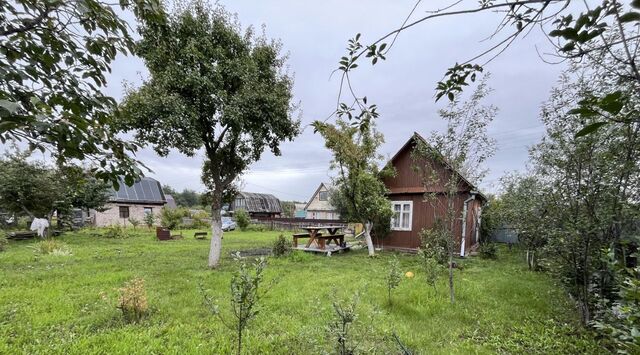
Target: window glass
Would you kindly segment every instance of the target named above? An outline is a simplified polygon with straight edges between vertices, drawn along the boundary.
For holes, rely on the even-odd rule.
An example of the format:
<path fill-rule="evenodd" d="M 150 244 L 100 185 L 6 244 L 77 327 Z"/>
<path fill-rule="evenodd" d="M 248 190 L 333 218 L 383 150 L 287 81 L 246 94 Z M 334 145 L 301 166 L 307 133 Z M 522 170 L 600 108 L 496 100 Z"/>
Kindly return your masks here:
<path fill-rule="evenodd" d="M 391 226 L 392 230 L 400 230 L 409 231 L 411 230 L 412 212 L 412 203 L 405 201 L 393 201 L 392 204 L 392 208 L 394 213 L 391 222 Z"/>
<path fill-rule="evenodd" d="M 144 214 L 152 214 L 153 212 L 153 208 L 151 207 L 144 207 Z"/>
<path fill-rule="evenodd" d="M 120 218 L 129 218 L 129 207 L 127 206 L 120 206 L 119 208 L 119 212 Z"/>
<path fill-rule="evenodd" d="M 328 192 L 326 191 L 323 191 L 319 192 L 319 200 L 322 201 L 327 201 L 328 199 Z"/>

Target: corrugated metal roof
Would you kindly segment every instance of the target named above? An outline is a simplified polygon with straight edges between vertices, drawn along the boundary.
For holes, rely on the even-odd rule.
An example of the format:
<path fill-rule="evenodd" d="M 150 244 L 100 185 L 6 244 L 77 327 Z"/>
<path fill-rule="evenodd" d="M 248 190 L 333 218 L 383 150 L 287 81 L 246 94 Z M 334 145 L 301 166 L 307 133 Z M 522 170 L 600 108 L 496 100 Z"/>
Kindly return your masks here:
<path fill-rule="evenodd" d="M 111 196 L 109 200 L 110 202 L 131 203 L 138 203 L 161 204 L 167 203 L 160 184 L 157 180 L 149 177 L 145 177 L 136 182 L 131 186 L 127 186 L 122 178 L 120 178 L 120 183 L 119 190 L 111 189 Z"/>
<path fill-rule="evenodd" d="M 259 212 L 276 213 L 282 213 L 282 210 L 280 202 L 278 198 L 271 194 L 256 193 L 246 192 L 239 192 L 237 198 L 240 197 L 244 198 L 245 206 L 243 206 L 247 211 L 255 213 Z"/>

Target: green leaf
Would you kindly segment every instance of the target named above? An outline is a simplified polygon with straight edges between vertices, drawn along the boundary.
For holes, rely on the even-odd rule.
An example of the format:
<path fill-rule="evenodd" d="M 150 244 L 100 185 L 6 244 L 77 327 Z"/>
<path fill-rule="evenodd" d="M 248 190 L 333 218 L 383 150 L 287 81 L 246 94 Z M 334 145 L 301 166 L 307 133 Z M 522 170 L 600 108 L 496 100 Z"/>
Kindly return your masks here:
<path fill-rule="evenodd" d="M 576 138 L 584 136 L 591 134 L 595 132 L 601 127 L 609 123 L 610 122 L 598 122 L 588 125 L 583 128 L 578 132 L 575 135 Z"/>
<path fill-rule="evenodd" d="M 621 16 L 620 17 L 619 21 L 622 23 L 637 21 L 640 21 L 640 13 L 634 12 L 630 12 L 626 13 Z"/>
<path fill-rule="evenodd" d="M 635 0 L 631 1 L 631 6 L 634 8 L 640 9 L 640 0 Z"/>
<path fill-rule="evenodd" d="M 20 108 L 20 104 L 12 101 L 2 99 L 1 101 L 0 99 L 0 107 L 4 108 L 6 110 L 11 114 L 13 114 Z"/>

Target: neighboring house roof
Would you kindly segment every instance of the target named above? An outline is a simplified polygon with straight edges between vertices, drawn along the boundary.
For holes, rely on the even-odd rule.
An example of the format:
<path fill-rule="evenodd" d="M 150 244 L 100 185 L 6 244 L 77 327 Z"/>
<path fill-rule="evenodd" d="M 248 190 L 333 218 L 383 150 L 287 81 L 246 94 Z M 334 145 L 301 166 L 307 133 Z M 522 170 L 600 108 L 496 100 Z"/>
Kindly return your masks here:
<path fill-rule="evenodd" d="M 434 148 L 428 143 L 426 139 L 422 137 L 419 133 L 415 132 L 402 147 L 396 153 L 391 159 L 388 164 L 392 164 L 405 150 L 410 149 L 414 147 L 416 143 L 414 142 L 419 141 L 425 144 L 436 152 L 442 157 L 442 161 L 445 167 L 450 171 L 458 175 L 465 184 L 469 186 L 470 190 L 477 192 L 480 197 L 485 201 L 487 201 L 486 196 L 479 191 L 476 186 L 463 176 L 460 172 L 453 168 L 450 164 L 441 154 L 441 153 Z"/>
<path fill-rule="evenodd" d="M 158 181 L 149 177 L 144 177 L 131 186 L 127 186 L 122 178 L 120 178 L 120 182 L 119 191 L 111 188 L 109 202 L 121 203 L 154 204 L 166 204 L 166 198 Z"/>
<path fill-rule="evenodd" d="M 304 210 L 309 210 L 309 206 L 313 203 L 316 202 L 316 196 L 322 191 L 329 191 L 331 185 L 322 182 L 318 187 L 310 198 L 306 205 L 305 204 Z M 318 211 L 335 211 L 335 208 L 331 205 L 329 201 L 327 200 L 328 201 L 323 201 L 321 202 L 326 202 L 324 207 L 320 207 L 314 208 L 311 210 Z"/>
<path fill-rule="evenodd" d="M 278 198 L 271 194 L 256 193 L 246 192 L 239 192 L 237 197 L 240 196 L 245 199 L 246 207 L 243 207 L 248 211 L 246 212 L 255 213 L 265 212 L 268 213 L 282 213 L 282 208 L 280 202 Z"/>
<path fill-rule="evenodd" d="M 168 194 L 165 194 L 166 204 L 167 202 L 167 207 L 174 209 L 177 208 L 177 204 L 175 201 L 175 200 L 172 195 Z"/>

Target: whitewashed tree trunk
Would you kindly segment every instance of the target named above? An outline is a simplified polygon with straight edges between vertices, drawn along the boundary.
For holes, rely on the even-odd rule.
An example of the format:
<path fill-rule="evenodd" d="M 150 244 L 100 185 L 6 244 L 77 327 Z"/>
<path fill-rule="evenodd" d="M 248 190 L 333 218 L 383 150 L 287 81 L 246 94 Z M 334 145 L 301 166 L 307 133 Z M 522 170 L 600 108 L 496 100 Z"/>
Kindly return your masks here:
<path fill-rule="evenodd" d="M 375 254 L 375 250 L 370 233 L 374 225 L 370 222 L 364 222 L 363 224 L 364 228 L 364 232 L 365 240 L 367 244 L 369 256 L 374 256 Z"/>
<path fill-rule="evenodd" d="M 222 232 L 221 209 L 221 198 L 214 197 L 212 207 L 212 216 L 211 221 L 212 235 L 209 254 L 208 263 L 209 268 L 216 268 L 219 264 L 221 255 L 222 247 L 222 238 L 223 230 Z"/>

